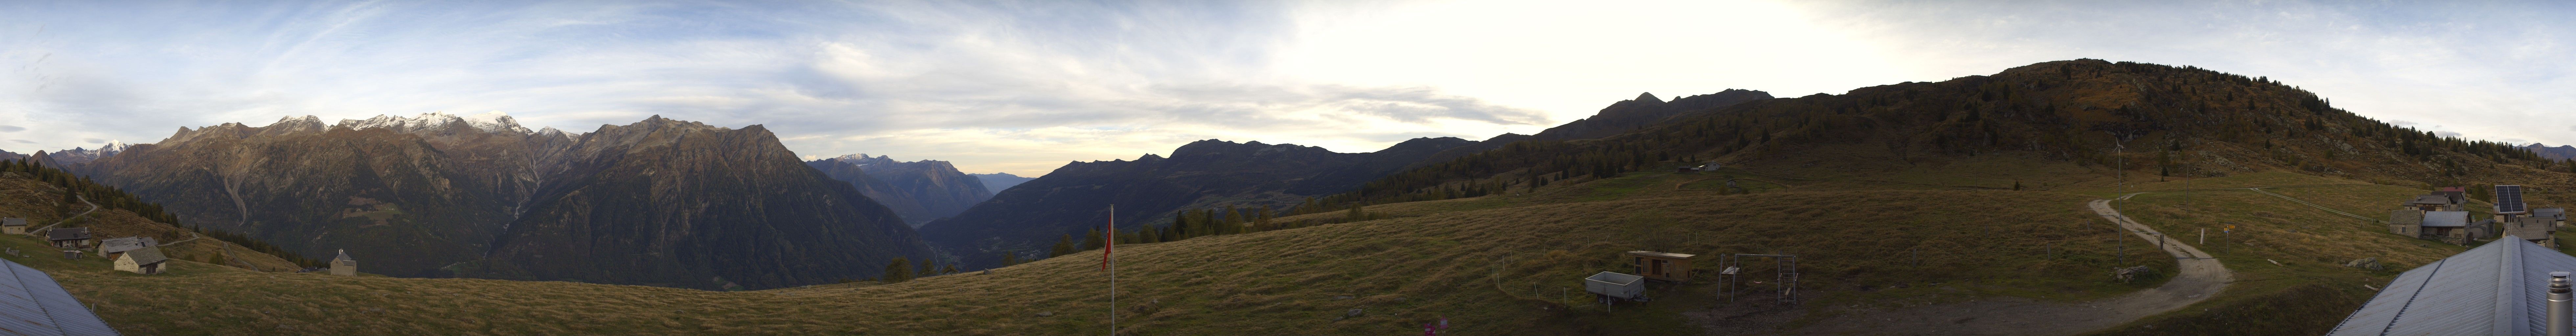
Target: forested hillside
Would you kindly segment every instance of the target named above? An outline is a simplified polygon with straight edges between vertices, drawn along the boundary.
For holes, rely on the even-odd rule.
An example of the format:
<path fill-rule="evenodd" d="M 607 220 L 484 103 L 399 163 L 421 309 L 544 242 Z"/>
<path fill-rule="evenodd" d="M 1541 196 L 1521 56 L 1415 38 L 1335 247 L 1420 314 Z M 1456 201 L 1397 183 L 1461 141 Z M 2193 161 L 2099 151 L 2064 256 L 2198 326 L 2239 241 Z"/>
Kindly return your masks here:
<path fill-rule="evenodd" d="M 2538 184 L 2565 186 L 2568 180 L 2532 181 L 2520 178 L 2532 171 L 2576 171 L 2569 161 L 2548 159 L 2505 143 L 2445 137 L 2356 115 L 2310 92 L 2265 78 L 2230 74 L 2197 68 L 2085 59 L 2031 64 L 1988 76 L 1968 76 L 1940 82 L 1915 82 L 1860 88 L 1844 94 L 1753 101 L 1686 115 L 1637 131 L 1596 140 L 1527 141 L 1393 175 L 1367 184 L 1358 191 L 1322 199 L 1300 212 L 1332 211 L 1354 200 L 1370 204 L 1451 197 L 1571 179 L 1599 178 L 1696 162 L 1756 162 L 1796 158 L 1818 145 L 1865 145 L 1895 159 L 1890 162 L 1828 162 L 1856 166 L 1911 165 L 1947 158 L 2017 151 L 2089 166 L 2113 166 L 2165 176 L 2215 176 L 2275 170 L 2353 179 L 2400 181 L 2445 185 Z"/>

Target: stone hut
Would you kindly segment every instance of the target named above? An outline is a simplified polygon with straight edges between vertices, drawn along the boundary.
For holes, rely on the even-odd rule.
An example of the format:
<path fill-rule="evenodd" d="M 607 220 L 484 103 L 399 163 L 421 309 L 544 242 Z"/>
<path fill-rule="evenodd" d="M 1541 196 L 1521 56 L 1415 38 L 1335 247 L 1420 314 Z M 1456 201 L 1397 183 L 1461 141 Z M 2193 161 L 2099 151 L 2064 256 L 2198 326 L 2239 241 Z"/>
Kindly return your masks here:
<path fill-rule="evenodd" d="M 86 248 L 92 246 L 92 236 L 88 228 L 56 228 L 48 231 L 49 240 L 54 247 L 68 249 Z"/>
<path fill-rule="evenodd" d="M 344 276 L 355 276 L 357 265 L 356 261 L 346 254 L 345 249 L 340 249 L 338 254 L 330 263 L 330 274 Z"/>
<path fill-rule="evenodd" d="M 2556 229 L 2556 222 L 2550 218 L 2536 217 L 2519 217 L 2512 221 L 2501 223 L 2504 227 L 2503 235 L 2517 237 L 2547 247 L 2556 247 L 2554 240 L 2554 233 Z"/>
<path fill-rule="evenodd" d="M 2395 210 L 2391 212 L 2388 228 L 2390 233 L 2412 238 L 2426 238 L 2422 226 L 2426 211 L 2421 210 L 2407 209 Z"/>
<path fill-rule="evenodd" d="M 2436 194 L 2432 195 L 2420 195 L 2404 204 L 2405 207 L 2423 211 L 2460 211 L 2460 203 L 2451 201 L 2453 200 L 2446 196 Z"/>
<path fill-rule="evenodd" d="M 0 233 L 15 235 L 26 235 L 29 228 L 27 221 L 23 218 L 16 218 L 0 218 Z"/>
<path fill-rule="evenodd" d="M 157 247 L 148 246 L 123 252 L 111 258 L 114 262 L 116 270 L 132 272 L 140 274 L 158 274 L 166 271 L 165 266 L 168 259 Z"/>

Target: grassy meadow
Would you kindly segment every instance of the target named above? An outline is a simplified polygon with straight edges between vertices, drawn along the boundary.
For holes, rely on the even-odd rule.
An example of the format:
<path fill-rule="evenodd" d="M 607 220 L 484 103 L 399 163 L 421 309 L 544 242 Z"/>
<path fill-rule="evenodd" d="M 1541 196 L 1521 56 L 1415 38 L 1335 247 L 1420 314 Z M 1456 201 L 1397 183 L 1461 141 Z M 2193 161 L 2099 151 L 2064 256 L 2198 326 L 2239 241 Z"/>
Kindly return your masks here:
<path fill-rule="evenodd" d="M 1927 167 L 1922 175 L 1837 175 L 1838 167 L 1744 168 L 1697 174 L 1648 172 L 1474 198 L 1376 205 L 1364 209 L 1385 219 L 1119 247 L 1118 330 L 1127 335 L 1279 334 L 1378 335 L 1420 332 L 1418 325 L 1448 318 L 1452 334 L 1746 334 L 1802 327 L 1834 316 L 2001 296 L 2067 301 L 2107 298 L 2158 285 L 2161 279 L 2117 284 L 2107 275 L 2113 267 L 2146 265 L 2172 275 L 2175 263 L 2139 239 L 2125 238 L 2084 207 L 2087 201 L 2117 195 L 2114 180 L 2102 175 L 2053 176 L 2083 167 L 2032 169 L 2047 178 L 1989 174 L 1946 181 L 1933 175 L 1961 168 Z M 111 324 L 130 334 L 311 335 L 429 334 L 454 335 L 601 334 L 632 335 L 1049 335 L 1097 333 L 1108 329 L 1108 282 L 1095 251 L 980 272 L 935 276 L 894 284 L 861 283 L 736 292 L 563 282 L 398 278 L 252 271 L 182 259 L 169 274 L 146 276 L 111 271 L 103 259 L 11 258 L 49 271 Z M 2137 220 L 2178 236 L 2215 225 L 2238 224 L 2239 230 L 2200 247 L 2222 259 L 2239 280 L 2221 295 L 2187 309 L 2145 319 L 2105 334 L 2230 333 L 2248 330 L 2303 331 L 2330 326 L 2395 273 L 2466 248 L 2387 235 L 2380 227 L 2236 187 L 2285 185 L 2267 190 L 2360 214 L 2378 213 L 2419 189 L 2268 172 L 2177 182 L 2139 182 L 2132 190 L 2154 190 L 2121 205 Z M 1599 271 L 1629 272 L 1620 253 L 1631 249 L 1698 254 L 1699 282 L 1653 285 L 1654 302 L 1622 304 L 1609 313 L 1582 294 L 1579 279 Z M 1770 305 L 1774 264 L 1759 259 L 1746 266 L 1742 301 L 1726 302 L 1714 272 L 1723 253 L 1796 254 L 1804 305 Z M 2395 267 L 2380 272 L 2340 267 L 2341 261 L 2375 256 Z M 33 237 L 0 237 L 0 246 L 41 246 Z M 1727 176 L 1737 177 L 1750 193 L 1719 190 Z M 2028 159 L 1999 157 L 1974 166 L 2020 165 Z M 1280 219 L 1338 219 L 1340 211 Z"/>

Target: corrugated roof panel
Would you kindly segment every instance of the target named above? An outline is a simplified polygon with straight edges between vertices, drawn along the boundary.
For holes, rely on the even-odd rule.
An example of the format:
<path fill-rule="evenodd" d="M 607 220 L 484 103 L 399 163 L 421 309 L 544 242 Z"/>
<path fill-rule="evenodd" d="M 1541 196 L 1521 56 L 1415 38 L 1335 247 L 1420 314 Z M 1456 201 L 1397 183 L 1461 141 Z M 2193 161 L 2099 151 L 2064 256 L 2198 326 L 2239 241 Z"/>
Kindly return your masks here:
<path fill-rule="evenodd" d="M 2522 247 L 2524 266 L 2520 276 L 2527 285 L 2527 289 L 2532 290 L 2525 306 L 2532 330 L 2539 330 L 2532 335 L 2545 334 L 2546 320 L 2546 292 L 2541 290 L 2548 279 L 2547 273 L 2555 271 L 2567 271 L 2576 272 L 2576 256 L 2571 256 L 2533 244 Z"/>
<path fill-rule="evenodd" d="M 2406 307 L 2402 307 L 2397 318 L 2384 335 L 2428 335 L 2491 334 L 2499 320 L 2494 316 L 2498 306 L 2495 285 L 2501 281 L 2500 266 L 2504 256 L 2501 252 L 2509 244 L 2489 244 L 2445 259 L 2443 270 L 2432 275 L 2428 283 Z"/>
<path fill-rule="evenodd" d="M 16 275 L 28 291 L 54 320 L 56 326 L 67 336 L 114 336 L 119 335 L 115 330 L 109 327 L 91 311 L 61 287 L 47 274 L 20 264 L 10 263 L 10 267 L 16 269 Z"/>
<path fill-rule="evenodd" d="M 2391 284 L 2335 328 L 2329 335 L 2443 335 L 2466 334 L 2508 335 L 2543 335 L 2546 323 L 2545 292 L 2541 291 L 2550 271 L 2576 271 L 2576 258 L 2520 239 L 2510 239 L 2488 244 L 2400 274 Z"/>
<path fill-rule="evenodd" d="M 2381 335 L 2404 307 L 2416 296 L 2429 280 L 2448 260 L 2443 260 L 2404 272 L 2394 279 L 2360 309 L 2356 311 L 2329 333 L 2330 336 L 2370 336 Z"/>
<path fill-rule="evenodd" d="M 51 317 L 45 313 L 44 309 L 16 277 L 22 267 L 13 262 L 9 262 L 5 265 L 0 265 L 0 332 L 18 335 L 61 335 L 59 328 L 55 327 Z"/>

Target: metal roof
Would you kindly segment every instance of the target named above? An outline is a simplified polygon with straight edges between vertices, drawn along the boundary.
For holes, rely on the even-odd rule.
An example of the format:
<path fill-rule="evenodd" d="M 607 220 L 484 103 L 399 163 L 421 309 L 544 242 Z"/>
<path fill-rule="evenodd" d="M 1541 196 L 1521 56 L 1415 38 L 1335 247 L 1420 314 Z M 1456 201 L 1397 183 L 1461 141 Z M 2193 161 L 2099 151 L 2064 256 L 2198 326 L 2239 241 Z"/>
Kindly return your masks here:
<path fill-rule="evenodd" d="M 2429 227 L 2464 227 L 2468 226 L 2469 212 L 2463 211 L 2426 211 L 2422 222 L 2422 226 Z"/>
<path fill-rule="evenodd" d="M 87 228 L 57 228 L 49 230 L 48 234 L 51 240 L 70 240 L 89 239 L 90 235 Z"/>
<path fill-rule="evenodd" d="M 24 226 L 28 224 L 24 218 L 0 218 L 0 226 Z"/>
<path fill-rule="evenodd" d="M 14 262 L 0 260 L 6 267 L 0 267 L 0 333 L 20 335 L 59 335 L 72 336 L 119 335 L 116 331 L 109 327 L 45 273 Z"/>
<path fill-rule="evenodd" d="M 2533 209 L 2530 215 L 2532 217 L 2547 217 L 2556 220 L 2566 220 L 2565 208 L 2539 208 L 2537 209 Z"/>
<path fill-rule="evenodd" d="M 2400 274 L 2366 304 L 2350 315 L 2327 335 L 2440 335 L 2463 334 L 2498 335 L 2545 335 L 2546 314 L 2544 285 L 2550 271 L 2576 270 L 2576 258 L 2514 237 L 2493 242 Z"/>
<path fill-rule="evenodd" d="M 1616 285 L 1626 285 L 1634 283 L 1644 277 L 1643 276 L 1603 271 L 1585 279 L 1589 281 L 1596 281 Z"/>
<path fill-rule="evenodd" d="M 125 252 L 150 246 L 145 241 L 144 237 L 125 237 L 121 238 L 113 238 L 102 240 L 100 247 L 100 253 L 110 253 Z"/>
<path fill-rule="evenodd" d="M 332 261 L 355 261 L 345 253 L 345 249 L 340 249 L 336 258 Z"/>
<path fill-rule="evenodd" d="M 1626 253 L 1632 254 L 1659 257 L 1685 259 L 1695 257 L 1695 255 L 1687 254 L 1681 254 L 1660 252 L 1644 251 L 1630 251 Z"/>

